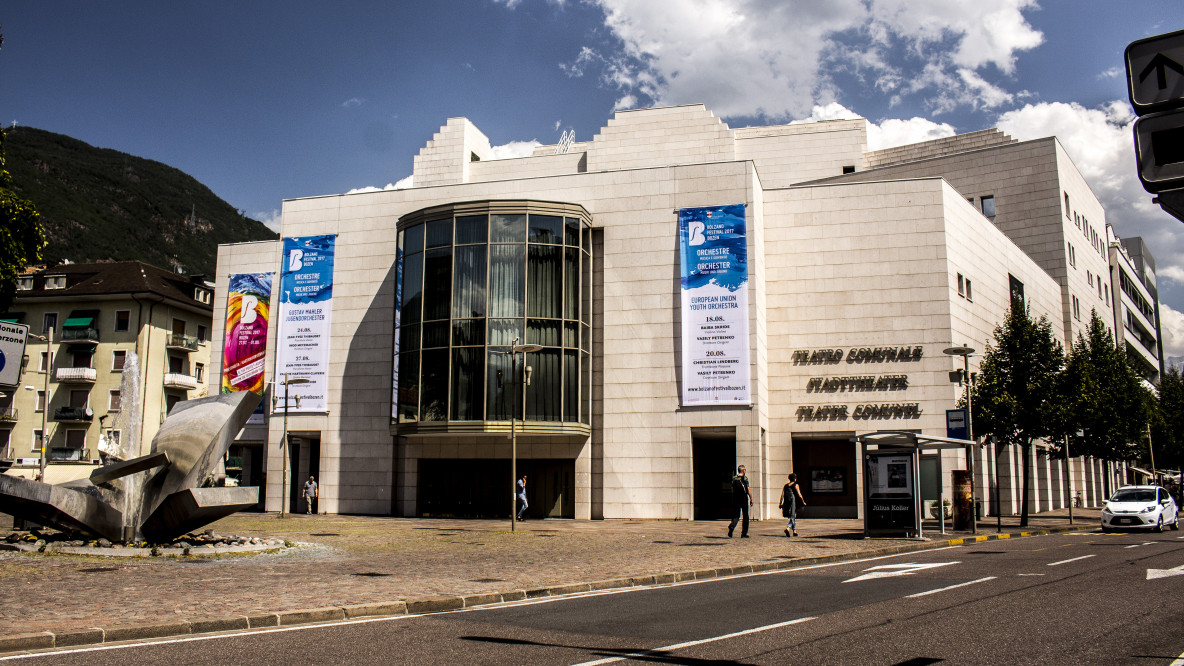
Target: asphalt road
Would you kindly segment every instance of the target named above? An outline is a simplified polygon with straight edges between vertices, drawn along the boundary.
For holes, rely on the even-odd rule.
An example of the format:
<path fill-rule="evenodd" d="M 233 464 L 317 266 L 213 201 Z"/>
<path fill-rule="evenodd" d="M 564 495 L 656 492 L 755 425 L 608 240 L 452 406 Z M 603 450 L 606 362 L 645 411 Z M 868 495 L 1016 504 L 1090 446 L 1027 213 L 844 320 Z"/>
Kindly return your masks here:
<path fill-rule="evenodd" d="M 639 662 L 694 664 L 832 664 L 1041 663 L 1170 664 L 1184 653 L 1184 532 L 1107 534 L 1085 532 L 996 541 L 889 557 L 643 589 L 623 590 L 507 604 L 442 614 L 389 618 L 40 653 L 17 658 L 48 664 L 232 663 L 466 663 L 567 664 Z"/>

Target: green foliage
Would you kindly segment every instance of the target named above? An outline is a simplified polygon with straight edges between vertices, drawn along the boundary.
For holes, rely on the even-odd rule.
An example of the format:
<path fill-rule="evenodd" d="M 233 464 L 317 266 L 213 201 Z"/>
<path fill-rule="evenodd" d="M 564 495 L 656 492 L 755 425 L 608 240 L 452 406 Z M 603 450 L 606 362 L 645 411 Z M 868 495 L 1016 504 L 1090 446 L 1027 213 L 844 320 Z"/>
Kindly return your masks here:
<path fill-rule="evenodd" d="M 1028 517 L 1028 490 L 1031 482 L 1030 449 L 1035 440 L 1047 438 L 1053 434 L 1053 402 L 1048 399 L 1054 392 L 1064 361 L 1063 349 L 1053 334 L 1051 325 L 1044 316 L 1033 322 L 1026 308 L 1013 306 L 1007 313 L 1004 322 L 994 330 L 994 342 L 988 346 L 981 363 L 978 379 L 974 387 L 973 414 L 976 435 L 994 437 L 999 443 L 1019 446 L 1023 453 L 1023 489 L 1021 505 L 1021 525 L 1026 525 Z"/>
<path fill-rule="evenodd" d="M 8 311 L 15 295 L 16 281 L 23 267 L 40 260 L 45 243 L 38 211 L 31 201 L 23 198 L 13 191 L 12 178 L 6 169 L 5 148 L 5 132 L 0 128 L 0 312 Z"/>
<path fill-rule="evenodd" d="M 1152 418 L 1152 439 L 1155 449 L 1157 466 L 1165 468 L 1180 469 L 1184 464 L 1184 378 L 1178 369 L 1172 368 L 1162 375 L 1158 390 L 1158 399 L 1153 403 Z"/>
<path fill-rule="evenodd" d="M 245 217 L 189 175 L 167 165 L 113 150 L 96 148 L 70 137 L 28 127 L 19 127 L 10 131 L 8 163 L 14 177 L 16 193 L 37 202 L 48 245 L 43 258 L 51 263 L 67 259 L 76 262 L 137 260 L 166 268 L 183 267 L 187 273 L 211 275 L 215 272 L 217 244 L 273 239 L 277 236 L 259 221 Z"/>
<path fill-rule="evenodd" d="M 1124 350 L 1116 344 L 1114 334 L 1094 311 L 1085 334 L 1079 335 L 1069 355 L 1057 394 L 1060 410 L 1055 442 L 1059 449 L 1064 436 L 1070 437 L 1072 455 L 1085 455 L 1111 460 L 1133 460 L 1138 458 L 1148 422 L 1152 397 L 1128 362 Z"/>

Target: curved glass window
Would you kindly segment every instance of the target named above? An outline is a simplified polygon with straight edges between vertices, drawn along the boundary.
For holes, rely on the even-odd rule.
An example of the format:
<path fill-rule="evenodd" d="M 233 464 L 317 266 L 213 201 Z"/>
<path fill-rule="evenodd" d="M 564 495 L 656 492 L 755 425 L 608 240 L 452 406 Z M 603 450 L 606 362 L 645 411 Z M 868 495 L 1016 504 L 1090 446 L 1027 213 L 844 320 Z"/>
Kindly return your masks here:
<path fill-rule="evenodd" d="M 518 418 L 543 423 L 589 425 L 591 397 L 591 218 L 581 206 L 546 202 L 498 202 L 468 202 L 410 213 L 399 221 L 399 257 L 397 271 L 393 417 L 399 426 L 448 430 L 452 422 L 469 422 L 457 430 L 473 431 L 472 422 L 483 422 L 476 430 L 500 430 L 488 424 Z M 512 344 L 540 345 L 542 349 L 510 358 Z M 531 369 L 530 383 L 522 394 L 523 363 Z"/>

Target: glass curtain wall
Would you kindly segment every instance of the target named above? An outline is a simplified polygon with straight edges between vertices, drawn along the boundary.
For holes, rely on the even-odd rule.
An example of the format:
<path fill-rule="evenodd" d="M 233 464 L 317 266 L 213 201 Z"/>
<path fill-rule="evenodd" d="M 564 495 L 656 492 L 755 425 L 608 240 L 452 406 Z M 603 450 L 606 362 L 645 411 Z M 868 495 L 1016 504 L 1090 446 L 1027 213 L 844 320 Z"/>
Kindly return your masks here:
<path fill-rule="evenodd" d="M 518 212 L 498 201 L 497 211 L 482 212 L 480 204 L 465 204 L 463 212 L 441 209 L 409 215 L 400 226 L 397 296 L 394 416 L 398 424 L 507 421 L 512 417 L 522 418 L 522 393 L 518 393 L 523 355 L 518 356 L 516 374 L 509 352 L 515 338 L 522 344 L 540 345 L 543 349 L 525 355 L 525 363 L 533 369 L 525 400 L 525 420 L 590 425 L 591 379 L 591 234 L 587 215 L 580 207 L 544 204 L 540 213 L 527 201 Z"/>

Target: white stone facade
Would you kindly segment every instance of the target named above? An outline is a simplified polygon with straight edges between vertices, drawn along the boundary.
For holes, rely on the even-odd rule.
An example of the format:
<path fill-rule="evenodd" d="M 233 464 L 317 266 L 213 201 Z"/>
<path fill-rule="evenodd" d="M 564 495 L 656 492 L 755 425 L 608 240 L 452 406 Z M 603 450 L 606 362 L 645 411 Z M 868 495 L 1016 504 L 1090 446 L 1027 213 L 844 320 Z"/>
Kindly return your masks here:
<path fill-rule="evenodd" d="M 528 158 L 489 161 L 489 140 L 466 119 L 449 119 L 416 158 L 413 188 L 284 201 L 281 230 L 284 237 L 337 234 L 328 414 L 292 414 L 288 431 L 319 444 L 314 462 L 301 447 L 293 479 L 317 469 L 324 512 L 419 515 L 425 486 L 420 470 L 427 459 L 438 476 L 442 461 L 506 461 L 511 453 L 506 433 L 403 435 L 391 417 L 396 248 L 401 217 L 447 203 L 525 200 L 579 205 L 591 216 L 593 232 L 592 416 L 590 437 L 532 435 L 530 421 L 518 439 L 519 459 L 563 462 L 575 481 L 553 514 L 580 518 L 708 518 L 720 514 L 719 480 L 738 462 L 749 470 L 759 517 L 773 517 L 784 475 L 795 470 L 809 486 L 810 469 L 842 470 L 845 492 L 809 499 L 820 515 L 859 515 L 862 477 L 850 436 L 882 429 L 906 429 L 945 436 L 945 410 L 953 408 L 960 389 L 948 377 L 962 362 L 941 352 L 954 344 L 984 349 L 1010 302 L 1012 280 L 1019 280 L 1034 316 L 1046 316 L 1067 338 L 1079 329 L 1071 298 L 1100 311 L 1109 306 L 1087 286 L 1085 271 L 1108 275 L 1106 251 L 1089 253 L 1080 221 L 1105 229 L 1103 210 L 1055 139 L 1018 143 L 987 133 L 969 140 L 888 153 L 866 153 L 866 121 L 854 120 L 733 130 L 700 105 L 620 112 L 591 141 L 574 144 L 565 155 L 543 146 Z M 686 207 L 747 204 L 751 407 L 681 407 L 680 273 L 677 211 Z M 279 270 L 280 243 L 272 242 L 221 246 L 215 312 L 225 313 L 228 274 Z M 267 453 L 267 509 L 279 509 L 282 417 L 239 435 Z M 963 467 L 960 452 L 934 456 L 929 492 L 949 494 L 950 470 Z M 1036 493 L 1043 509 L 1065 504 L 1051 467 Z M 1014 481 L 1008 477 L 1003 511 L 1014 510 Z M 985 455 L 978 466 L 980 485 L 994 478 Z M 997 203 L 994 220 L 982 215 L 983 195 Z M 275 336 L 273 323 L 267 369 L 273 379 Z M 221 344 L 223 317 L 217 315 L 213 339 Z M 476 507 L 486 515 L 502 515 L 498 507 Z M 1069 217 L 1062 210 L 1062 194 L 1070 197 Z M 1070 242 L 1083 247 L 1070 259 Z"/>

